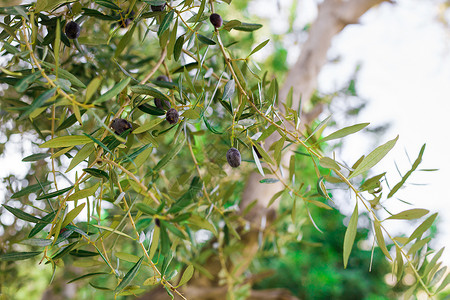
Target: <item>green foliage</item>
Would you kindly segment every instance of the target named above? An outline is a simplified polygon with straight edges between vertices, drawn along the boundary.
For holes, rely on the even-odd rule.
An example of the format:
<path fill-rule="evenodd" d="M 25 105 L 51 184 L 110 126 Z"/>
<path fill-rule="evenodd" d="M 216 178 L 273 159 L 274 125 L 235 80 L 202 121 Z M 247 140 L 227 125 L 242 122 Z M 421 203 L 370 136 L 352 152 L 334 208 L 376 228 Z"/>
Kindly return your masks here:
<path fill-rule="evenodd" d="M 438 285 L 445 270 L 433 267 L 423 276 L 421 251 L 430 241 L 426 234 L 435 217 L 429 216 L 409 238 L 393 237 L 390 241 L 383 222 L 393 219 L 417 219 L 430 213 L 422 208 L 399 212 L 384 220 L 379 219 L 382 177 L 367 179 L 365 189 L 361 180 L 393 147 L 398 137 L 377 148 L 350 167 L 323 154 L 324 142 L 344 137 L 362 130 L 368 123 L 349 126 L 320 139 L 321 134 L 332 118 L 326 119 L 304 132 L 298 130 L 302 118 L 300 112 L 292 109 L 293 99 L 279 99 L 280 82 L 271 73 L 250 69 L 251 55 L 267 46 L 268 39 L 255 40 L 254 32 L 263 26 L 250 20 L 225 20 L 223 27 L 215 29 L 207 20 L 216 5 L 215 1 L 179 1 L 167 3 L 162 11 L 153 11 L 150 5 L 164 5 L 165 1 L 54 1 L 38 0 L 34 3 L 0 9 L 0 13 L 4 18 L 1 56 L 7 65 L 1 68 L 0 82 L 7 85 L 1 104 L 2 122 L 12 124 L 13 130 L 1 127 L 5 137 L 17 132 L 32 135 L 33 154 L 22 159 L 33 164 L 25 180 L 9 178 L 7 199 L 2 213 L 11 214 L 26 225 L 11 227 L 14 238 L 0 250 L 0 277 L 19 261 L 38 256 L 52 271 L 50 283 L 62 267 L 76 266 L 83 270 L 68 274 L 67 282 L 83 282 L 84 288 L 95 289 L 107 298 L 141 294 L 160 285 L 171 296 L 183 297 L 178 288 L 192 283 L 196 276 L 204 276 L 212 284 L 227 285 L 228 297 L 240 299 L 249 295 L 251 286 L 245 282 L 245 270 L 254 258 L 239 251 L 246 247 L 246 236 L 254 233 L 246 217 L 264 210 L 255 203 L 237 211 L 248 173 L 256 170 L 264 177 L 259 184 L 281 184 L 284 188 L 273 196 L 269 206 L 279 197 L 289 195 L 291 201 L 272 222 L 286 222 L 295 227 L 306 220 L 319 230 L 324 229 L 322 256 L 333 255 L 333 262 L 339 261 L 339 273 L 330 265 L 320 268 L 309 265 L 306 279 L 300 273 L 299 282 L 313 281 L 320 284 L 292 291 L 306 297 L 313 295 L 343 297 L 345 293 L 335 283 L 341 280 L 359 286 L 352 292 L 375 293 L 366 281 L 361 280 L 361 270 L 354 271 L 354 260 L 367 252 L 350 250 L 362 238 L 357 230 L 359 207 L 364 208 L 368 223 L 373 226 L 378 246 L 388 259 L 394 260 L 387 248 L 395 248 L 399 281 L 406 265 L 418 279 L 414 288 L 424 289 L 430 296 L 444 287 Z M 329 187 L 334 184 L 352 191 L 357 202 L 347 233 L 338 218 L 316 222 L 315 217 L 326 211 L 334 211 Z M 272 61 L 275 72 L 285 73 L 287 51 L 279 45 Z M 64 24 L 73 20 L 82 26 L 80 37 L 69 40 L 62 31 Z M 387 196 L 391 198 L 417 167 L 422 157 L 424 147 L 411 169 Z M 238 149 L 240 165 L 227 166 L 226 152 L 232 147 Z M 299 249 L 292 236 L 279 232 L 278 241 L 285 241 L 295 254 Z M 288 162 L 288 176 L 282 176 L 283 159 L 294 145 L 299 148 Z M 171 112 L 177 112 L 177 118 L 166 118 L 166 107 L 155 104 L 156 98 L 167 102 Z M 118 119 L 126 120 L 127 130 L 118 130 L 111 125 Z M 289 259 L 297 260 L 304 269 L 306 260 L 295 255 Z M 270 145 L 268 138 L 274 132 L 280 138 Z M 307 171 L 298 168 L 300 160 L 307 163 Z M 168 76 L 169 82 L 157 80 L 158 75 Z M 210 261 L 221 262 L 217 268 L 210 266 Z M 382 268 L 383 262 L 376 258 L 375 263 Z M 340 269 L 348 265 L 348 274 Z"/>

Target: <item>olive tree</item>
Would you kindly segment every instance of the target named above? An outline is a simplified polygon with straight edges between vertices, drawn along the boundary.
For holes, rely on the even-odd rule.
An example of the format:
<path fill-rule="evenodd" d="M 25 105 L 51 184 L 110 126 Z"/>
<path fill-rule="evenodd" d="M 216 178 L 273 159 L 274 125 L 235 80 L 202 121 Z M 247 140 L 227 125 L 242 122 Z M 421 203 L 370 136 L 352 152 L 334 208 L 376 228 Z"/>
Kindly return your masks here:
<path fill-rule="evenodd" d="M 251 287 L 257 276 L 249 271 L 252 262 L 269 238 L 276 244 L 287 239 L 295 240 L 295 235 L 276 231 L 281 219 L 299 228 L 305 222 L 328 232 L 334 228 L 319 228 L 311 211 L 335 209 L 330 187 L 351 191 L 354 207 L 343 241 L 343 266 L 351 265 L 351 255 L 360 217 L 373 233 L 373 248 L 378 247 L 389 261 L 399 283 L 405 273 L 414 275 L 415 283 L 405 292 L 410 295 L 419 289 L 431 296 L 445 288 L 449 277 L 441 280 L 446 271 L 438 261 L 443 251 L 428 251 L 429 230 L 437 216 L 422 208 L 414 208 L 381 218 L 382 201 L 393 198 L 422 160 L 424 146 L 402 180 L 387 190 L 383 189 L 385 173 L 372 174 L 371 170 L 394 146 L 399 137 L 392 138 L 354 162 L 348 164 L 325 152 L 324 146 L 333 141 L 364 130 L 370 123 L 361 123 L 342 128 L 326 136 L 322 134 L 330 119 L 315 121 L 324 105 L 313 102 L 316 79 L 333 37 L 349 24 L 356 23 L 360 15 L 383 0 L 347 1 L 328 0 L 323 2 L 298 61 L 287 74 L 285 83 L 281 84 L 273 72 L 261 68 L 251 57 L 267 45 L 268 39 L 257 40 L 254 32 L 263 27 L 252 20 L 236 19 L 226 12 L 235 5 L 230 1 L 185 1 L 38 0 L 34 3 L 0 8 L 3 67 L 0 81 L 6 85 L 2 99 L 2 134 L 32 134 L 33 154 L 22 159 L 33 164 L 25 179 L 10 177 L 8 181 L 8 193 L 2 212 L 23 221 L 12 240 L 1 245 L 0 261 L 3 275 L 16 261 L 33 258 L 50 266 L 54 275 L 60 268 L 74 273 L 68 284 L 86 284 L 115 296 L 138 295 L 151 291 L 155 300 L 162 287 L 167 295 L 184 299 L 280 299 L 284 293 L 277 290 L 257 294 Z M 424 218 L 410 236 L 393 236 L 384 225 L 392 220 L 413 220 Z M 300 157 L 307 160 L 315 175 L 306 177 L 298 166 Z M 288 209 L 281 209 L 279 199 L 284 199 Z"/>

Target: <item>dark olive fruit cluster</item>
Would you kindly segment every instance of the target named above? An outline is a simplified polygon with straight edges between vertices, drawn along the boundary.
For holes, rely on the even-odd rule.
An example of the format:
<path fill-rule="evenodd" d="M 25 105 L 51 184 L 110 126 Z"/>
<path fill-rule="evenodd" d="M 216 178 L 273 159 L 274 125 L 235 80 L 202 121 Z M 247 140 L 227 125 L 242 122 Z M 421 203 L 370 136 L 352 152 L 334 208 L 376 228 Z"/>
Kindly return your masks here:
<path fill-rule="evenodd" d="M 166 116 L 166 120 L 171 124 L 175 124 L 177 123 L 179 118 L 179 114 L 177 110 L 173 108 L 171 108 L 167 111 Z"/>
<path fill-rule="evenodd" d="M 164 102 L 163 104 L 163 100 L 158 98 L 155 98 L 154 101 L 155 106 L 158 108 L 162 110 L 169 109 L 171 106 L 170 102 L 168 100 L 164 100 Z M 170 80 L 167 76 L 163 75 L 161 75 L 156 78 L 157 81 L 161 81 L 170 82 Z"/>
<path fill-rule="evenodd" d="M 80 28 L 79 24 L 73 21 L 69 21 L 65 26 L 65 30 L 64 31 L 68 39 L 75 39 L 79 37 L 81 28 Z"/>
<path fill-rule="evenodd" d="M 151 5 L 151 10 L 154 12 L 159 11 L 163 11 L 165 9 L 166 3 L 165 3 L 161 5 Z"/>
<path fill-rule="evenodd" d="M 223 22 L 222 18 L 219 14 L 215 13 L 212 13 L 210 16 L 210 21 L 215 28 L 220 28 L 222 26 Z"/>
<path fill-rule="evenodd" d="M 226 157 L 229 165 L 234 168 L 239 167 L 241 163 L 241 155 L 239 151 L 235 148 L 231 147 L 227 152 Z"/>
<path fill-rule="evenodd" d="M 132 124 L 128 121 L 124 119 L 118 118 L 116 119 L 114 119 L 111 124 L 111 128 L 115 130 L 115 134 L 119 135 L 129 129 L 132 129 Z"/>

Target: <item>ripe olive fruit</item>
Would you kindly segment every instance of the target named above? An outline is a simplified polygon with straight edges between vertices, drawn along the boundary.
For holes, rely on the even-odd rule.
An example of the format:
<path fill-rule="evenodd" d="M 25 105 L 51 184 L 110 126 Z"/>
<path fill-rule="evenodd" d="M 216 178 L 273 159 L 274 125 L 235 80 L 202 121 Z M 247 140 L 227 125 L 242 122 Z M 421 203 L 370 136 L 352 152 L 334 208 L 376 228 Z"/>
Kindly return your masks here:
<path fill-rule="evenodd" d="M 171 108 L 167 111 L 166 116 L 166 120 L 171 124 L 175 124 L 177 123 L 179 118 L 179 114 L 177 110 L 173 108 Z"/>
<path fill-rule="evenodd" d="M 161 5 L 151 5 L 151 10 L 154 12 L 159 11 L 163 11 L 165 9 L 166 3 L 165 3 Z"/>
<path fill-rule="evenodd" d="M 170 82 L 170 80 L 167 76 L 163 75 L 161 75 L 156 78 L 157 81 L 161 81 Z"/>
<path fill-rule="evenodd" d="M 111 128 L 115 130 L 115 134 L 119 135 L 129 129 L 132 129 L 132 124 L 128 121 L 124 119 L 118 118 L 116 119 L 114 119 L 111 124 Z"/>
<path fill-rule="evenodd" d="M 214 13 L 210 15 L 210 21 L 215 28 L 218 28 L 222 26 L 223 22 L 222 17 L 218 14 L 216 13 Z"/>
<path fill-rule="evenodd" d="M 227 160 L 229 165 L 234 168 L 238 167 L 241 163 L 241 155 L 239 151 L 235 148 L 231 148 L 227 151 L 226 156 Z"/>
<path fill-rule="evenodd" d="M 81 28 L 80 27 L 77 22 L 71 21 L 65 25 L 65 29 L 64 31 L 68 39 L 75 39 L 79 37 Z"/>
<path fill-rule="evenodd" d="M 167 100 L 164 100 L 164 104 L 163 105 L 163 100 L 159 98 L 155 98 L 154 101 L 155 106 L 160 109 L 163 110 L 165 110 L 171 107 L 171 103 Z"/>

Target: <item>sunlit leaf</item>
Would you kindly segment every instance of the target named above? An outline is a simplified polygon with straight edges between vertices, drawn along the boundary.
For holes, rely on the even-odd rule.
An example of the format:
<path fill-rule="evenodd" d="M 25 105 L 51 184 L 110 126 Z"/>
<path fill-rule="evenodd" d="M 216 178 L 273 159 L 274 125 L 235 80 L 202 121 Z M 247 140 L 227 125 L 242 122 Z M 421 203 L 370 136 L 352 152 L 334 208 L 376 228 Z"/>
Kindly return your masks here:
<path fill-rule="evenodd" d="M 178 282 L 178 287 L 183 285 L 189 281 L 192 277 L 194 272 L 194 268 L 193 265 L 189 265 L 184 272 L 181 278 L 179 284 Z"/>
<path fill-rule="evenodd" d="M 411 210 L 406 210 L 397 214 L 395 214 L 387 218 L 386 220 L 391 219 L 401 219 L 410 220 L 417 219 L 429 213 L 429 210 L 423 209 L 409 209 Z"/>
<path fill-rule="evenodd" d="M 34 252 L 13 252 L 2 254 L 0 254 L 0 261 L 14 261 L 28 259 L 38 255 L 43 252 L 41 251 L 38 251 Z"/>
<path fill-rule="evenodd" d="M 394 146 L 397 140 L 398 140 L 398 135 L 395 139 L 391 140 L 384 144 L 378 147 L 365 157 L 349 177 L 348 179 L 350 179 L 359 175 L 367 171 L 377 164 Z"/>
<path fill-rule="evenodd" d="M 344 241 L 343 250 L 343 254 L 344 268 L 346 268 L 348 263 L 348 261 L 354 242 L 356 235 L 357 230 L 358 214 L 358 205 L 355 205 L 355 207 L 351 217 L 345 234 Z"/>
<path fill-rule="evenodd" d="M 344 137 L 351 134 L 355 133 L 363 129 L 369 125 L 371 123 L 360 123 L 362 124 L 358 124 L 346 127 L 338 130 L 323 138 L 319 141 L 320 143 Z"/>

